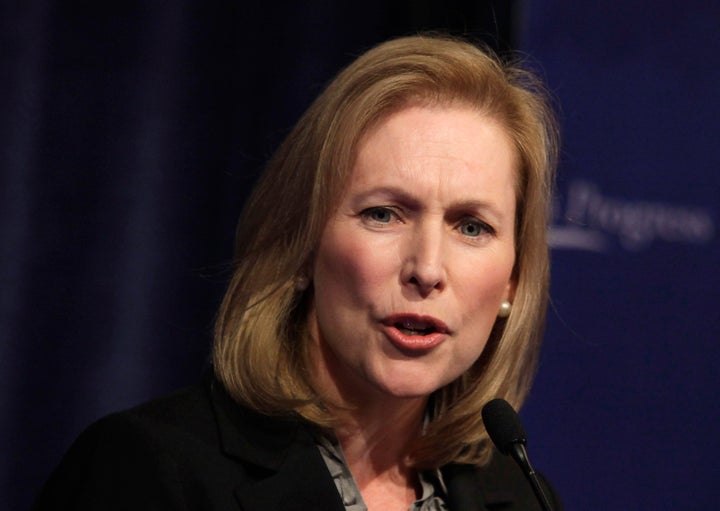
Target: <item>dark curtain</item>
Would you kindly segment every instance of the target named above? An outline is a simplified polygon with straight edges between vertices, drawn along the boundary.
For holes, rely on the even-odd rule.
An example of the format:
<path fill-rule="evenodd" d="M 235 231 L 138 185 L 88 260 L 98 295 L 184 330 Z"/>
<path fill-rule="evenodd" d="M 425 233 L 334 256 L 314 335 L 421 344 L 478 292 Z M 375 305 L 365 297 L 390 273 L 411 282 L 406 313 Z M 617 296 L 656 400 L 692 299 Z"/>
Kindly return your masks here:
<path fill-rule="evenodd" d="M 3 2 L 0 13 L 0 374 L 1 505 L 7 509 L 24 509 L 75 436 L 95 418 L 197 380 L 208 361 L 213 317 L 228 277 L 235 223 L 247 193 L 264 162 L 307 105 L 338 70 L 366 48 L 388 37 L 435 29 L 470 35 L 504 51 L 513 46 L 514 2 L 445 1 L 363 2 L 263 2 L 180 0 L 172 2 L 105 1 Z"/>

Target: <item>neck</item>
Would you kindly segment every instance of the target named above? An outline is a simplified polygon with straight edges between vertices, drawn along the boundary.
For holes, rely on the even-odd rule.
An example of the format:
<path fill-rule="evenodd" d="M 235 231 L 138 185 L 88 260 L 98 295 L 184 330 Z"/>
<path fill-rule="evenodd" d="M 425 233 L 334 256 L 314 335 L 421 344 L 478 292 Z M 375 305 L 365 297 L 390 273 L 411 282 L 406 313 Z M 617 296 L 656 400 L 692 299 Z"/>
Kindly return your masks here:
<path fill-rule="evenodd" d="M 336 421 L 334 432 L 341 446 L 350 470 L 366 502 L 373 501 L 379 496 L 386 495 L 409 506 L 417 495 L 419 484 L 416 471 L 409 464 L 409 448 L 421 433 L 423 420 L 428 398 L 424 396 L 396 396 L 375 387 L 363 378 L 348 371 L 338 373 L 339 364 L 330 350 L 322 343 L 315 343 L 315 385 L 322 395 Z"/>
<path fill-rule="evenodd" d="M 340 395 L 334 394 L 330 401 L 339 405 L 334 411 L 337 422 L 334 432 L 341 446 L 346 460 L 356 482 L 365 499 L 369 498 L 368 494 L 381 487 L 384 493 L 389 486 L 405 493 L 410 504 L 417 497 L 418 483 L 416 471 L 410 466 L 408 454 L 411 446 L 421 433 L 427 398 L 400 398 L 383 395 L 376 395 L 361 401 L 357 399 L 352 400 L 340 399 Z"/>
<path fill-rule="evenodd" d="M 425 400 L 400 400 L 396 399 L 359 407 L 346 408 L 337 413 L 338 425 L 335 431 L 348 461 L 365 459 L 372 460 L 376 466 L 404 463 L 410 446 L 421 432 L 425 404 Z M 384 459 L 388 463 L 381 463 Z"/>
<path fill-rule="evenodd" d="M 350 412 L 342 417 L 339 426 L 335 431 L 353 476 L 361 490 L 374 481 L 383 481 L 415 489 L 415 472 L 410 465 L 408 455 L 410 444 L 417 438 L 421 431 L 422 409 L 417 409 L 417 404 L 412 402 L 412 406 L 391 408 L 384 407 L 377 413 L 368 413 L 364 409 L 362 414 Z"/>

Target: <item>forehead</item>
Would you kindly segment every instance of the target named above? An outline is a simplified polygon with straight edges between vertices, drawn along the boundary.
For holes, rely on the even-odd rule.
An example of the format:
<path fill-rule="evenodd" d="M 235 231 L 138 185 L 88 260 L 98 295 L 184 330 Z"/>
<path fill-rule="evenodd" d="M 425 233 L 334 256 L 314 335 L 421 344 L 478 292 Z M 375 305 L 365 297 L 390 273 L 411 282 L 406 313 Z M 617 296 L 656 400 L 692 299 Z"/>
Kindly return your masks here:
<path fill-rule="evenodd" d="M 358 141 L 348 184 L 366 179 L 382 179 L 389 169 L 417 178 L 426 164 L 431 167 L 444 166 L 449 169 L 462 168 L 468 171 L 490 171 L 497 169 L 510 168 L 515 189 L 517 185 L 517 157 L 514 145 L 501 124 L 474 108 L 464 105 L 453 105 L 435 106 L 420 105 L 407 107 L 388 114 L 375 123 Z"/>

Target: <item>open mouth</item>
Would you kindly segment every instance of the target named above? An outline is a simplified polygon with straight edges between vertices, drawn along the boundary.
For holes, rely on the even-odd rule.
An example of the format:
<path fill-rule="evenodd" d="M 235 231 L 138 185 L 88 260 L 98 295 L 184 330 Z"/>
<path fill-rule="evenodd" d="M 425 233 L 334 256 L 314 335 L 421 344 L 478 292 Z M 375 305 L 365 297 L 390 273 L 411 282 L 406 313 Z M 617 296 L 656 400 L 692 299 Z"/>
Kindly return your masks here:
<path fill-rule="evenodd" d="M 399 331 L 406 335 L 413 336 L 423 336 L 431 334 L 437 331 L 437 328 L 433 326 L 429 326 L 421 327 L 411 325 L 408 321 L 403 322 L 396 322 L 394 325 Z"/>
<path fill-rule="evenodd" d="M 394 346 L 404 354 L 412 356 L 426 354 L 442 343 L 452 334 L 448 327 L 440 320 L 431 316 L 421 315 L 410 313 L 401 313 L 388 316 L 382 321 L 387 337 Z"/>
<path fill-rule="evenodd" d="M 431 351 L 450 337 L 452 333 L 445 323 L 435 317 L 405 312 L 388 316 L 381 321 L 386 335 L 392 344 L 401 352 L 410 356 L 416 356 L 423 355 Z"/>
<path fill-rule="evenodd" d="M 411 336 L 426 336 L 438 333 L 444 334 L 448 333 L 448 329 L 444 323 L 432 317 L 409 314 L 393 315 L 384 322 L 388 326 L 392 326 L 404 335 Z"/>

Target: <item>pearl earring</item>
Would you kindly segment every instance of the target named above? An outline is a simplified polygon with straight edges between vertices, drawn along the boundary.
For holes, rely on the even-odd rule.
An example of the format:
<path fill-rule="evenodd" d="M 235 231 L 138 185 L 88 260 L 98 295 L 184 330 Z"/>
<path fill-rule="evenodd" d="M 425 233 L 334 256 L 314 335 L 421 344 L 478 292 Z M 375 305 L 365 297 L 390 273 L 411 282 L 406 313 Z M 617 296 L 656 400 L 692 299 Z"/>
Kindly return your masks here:
<path fill-rule="evenodd" d="M 305 276 L 301 276 L 297 278 L 295 285 L 295 289 L 298 291 L 302 291 L 306 290 L 309 286 L 309 278 Z"/>
<path fill-rule="evenodd" d="M 506 318 L 510 315 L 512 308 L 512 304 L 508 301 L 503 301 L 500 306 L 499 312 L 498 313 L 498 317 L 502 318 Z"/>

